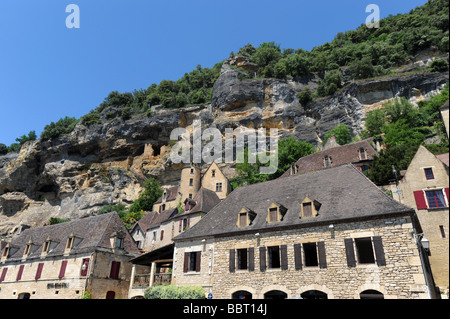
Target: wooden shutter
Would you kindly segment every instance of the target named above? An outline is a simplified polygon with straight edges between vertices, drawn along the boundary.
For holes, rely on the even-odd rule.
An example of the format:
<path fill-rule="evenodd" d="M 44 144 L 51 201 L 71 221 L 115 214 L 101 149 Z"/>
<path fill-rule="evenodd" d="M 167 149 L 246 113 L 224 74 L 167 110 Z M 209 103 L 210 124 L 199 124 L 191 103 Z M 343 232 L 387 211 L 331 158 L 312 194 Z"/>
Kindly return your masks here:
<path fill-rule="evenodd" d="M 325 247 L 325 243 L 323 242 L 319 242 L 317 243 L 318 247 L 319 267 L 322 268 L 327 268 L 326 254 Z"/>
<path fill-rule="evenodd" d="M 113 261 L 111 266 L 110 277 L 110 278 L 114 279 L 118 279 L 119 277 L 120 263 L 121 262 Z"/>
<path fill-rule="evenodd" d="M 235 259 L 236 261 L 235 255 L 236 253 L 235 249 L 230 249 L 229 252 L 229 270 L 231 273 L 235 272 L 235 263 L 236 265 Z"/>
<path fill-rule="evenodd" d="M 250 271 L 254 271 L 254 249 L 255 248 L 251 247 L 249 248 L 248 249 L 248 270 Z"/>
<path fill-rule="evenodd" d="M 190 257 L 189 259 L 190 254 L 189 252 L 185 252 L 184 255 L 184 267 L 183 269 L 184 273 L 187 273 L 189 269 L 189 261 Z"/>
<path fill-rule="evenodd" d="M 287 251 L 287 247 L 286 245 L 282 245 L 280 246 L 281 268 L 283 270 L 287 270 L 288 268 L 288 260 Z"/>
<path fill-rule="evenodd" d="M 183 231 L 182 230 L 182 225 L 183 221 L 182 218 L 179 222 L 179 232 Z"/>
<path fill-rule="evenodd" d="M 301 244 L 294 244 L 294 250 L 295 268 L 297 270 L 301 270 L 302 268 L 302 257 Z"/>
<path fill-rule="evenodd" d="M 421 190 L 417 191 L 414 191 L 414 196 L 416 203 L 417 209 L 421 210 L 422 209 L 426 209 L 428 208 L 427 205 L 425 198 L 424 192 Z"/>
<path fill-rule="evenodd" d="M 447 199 L 447 207 L 450 206 L 450 201 L 449 192 L 449 188 L 447 188 L 449 187 L 445 188 L 445 192 Z"/>
<path fill-rule="evenodd" d="M 196 259 L 195 270 L 196 272 L 200 272 L 201 266 L 201 251 L 197 251 L 199 252 L 196 252 Z"/>
<path fill-rule="evenodd" d="M 38 266 L 37 273 L 36 271 L 35 279 L 40 279 L 41 277 L 42 272 L 44 264 L 45 263 L 39 263 Z"/>
<path fill-rule="evenodd" d="M 266 247 L 260 247 L 259 251 L 260 253 L 260 270 L 261 272 L 265 272 L 266 268 Z"/>
<path fill-rule="evenodd" d="M 164 236 L 164 230 L 161 230 L 160 233 L 160 240 L 163 240 Z"/>
<path fill-rule="evenodd" d="M 345 244 L 346 251 L 347 263 L 348 267 L 356 267 L 356 263 L 355 254 L 354 250 L 353 239 L 349 238 L 344 240 Z"/>
<path fill-rule="evenodd" d="M 20 265 L 20 266 L 17 276 L 16 280 L 18 281 L 21 280 L 24 268 L 24 265 Z"/>
<path fill-rule="evenodd" d="M 65 272 L 67 265 L 67 260 L 63 260 L 61 266 L 59 276 L 60 279 L 64 277 L 65 276 Z"/>
<path fill-rule="evenodd" d="M 385 266 L 386 264 L 385 256 L 383 247 L 382 240 L 380 236 L 377 236 L 373 237 L 373 246 L 374 246 L 376 262 L 378 266 Z"/>
<path fill-rule="evenodd" d="M 4 281 L 5 279 L 8 268 L 6 267 L 5 266 L 2 270 L 2 272 L 0 278 L 0 282 Z"/>
<path fill-rule="evenodd" d="M 185 227 L 189 228 L 190 226 L 190 217 L 187 217 L 187 226 Z"/>

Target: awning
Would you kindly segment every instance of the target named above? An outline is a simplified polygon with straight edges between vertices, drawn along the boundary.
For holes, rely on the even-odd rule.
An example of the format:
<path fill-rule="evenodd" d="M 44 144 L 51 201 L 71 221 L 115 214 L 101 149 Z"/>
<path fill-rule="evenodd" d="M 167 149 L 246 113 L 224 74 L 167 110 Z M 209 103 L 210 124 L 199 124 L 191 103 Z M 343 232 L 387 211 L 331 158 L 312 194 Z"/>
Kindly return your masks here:
<path fill-rule="evenodd" d="M 175 244 L 169 244 L 171 245 L 164 246 L 160 248 L 143 254 L 137 257 L 130 259 L 130 262 L 134 264 L 145 265 L 149 266 L 154 262 L 160 260 L 164 260 L 173 259 L 174 245 Z"/>

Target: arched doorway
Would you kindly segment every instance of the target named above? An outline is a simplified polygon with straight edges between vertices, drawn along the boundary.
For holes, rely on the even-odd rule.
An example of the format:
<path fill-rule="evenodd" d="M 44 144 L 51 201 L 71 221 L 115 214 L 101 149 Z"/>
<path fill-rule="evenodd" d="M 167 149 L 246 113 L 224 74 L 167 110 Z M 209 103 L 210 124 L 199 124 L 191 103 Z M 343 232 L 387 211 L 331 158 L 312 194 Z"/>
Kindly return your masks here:
<path fill-rule="evenodd" d="M 30 293 L 21 293 L 18 295 L 18 299 L 30 299 Z"/>
<path fill-rule="evenodd" d="M 321 291 L 317 290 L 310 290 L 303 292 L 301 295 L 302 299 L 328 299 L 328 295 L 325 293 Z"/>
<path fill-rule="evenodd" d="M 360 293 L 360 299 L 384 299 L 384 294 L 376 290 L 366 290 Z"/>
<path fill-rule="evenodd" d="M 106 299 L 115 299 L 115 292 L 113 291 L 108 291 L 106 294 Z"/>
<path fill-rule="evenodd" d="M 237 291 L 232 294 L 232 299 L 252 299 L 252 294 L 250 292 L 243 290 L 239 290 L 241 291 Z"/>
<path fill-rule="evenodd" d="M 274 299 L 276 300 L 285 299 L 287 298 L 287 294 L 285 292 L 278 290 L 273 290 L 266 292 L 264 295 L 264 299 Z"/>

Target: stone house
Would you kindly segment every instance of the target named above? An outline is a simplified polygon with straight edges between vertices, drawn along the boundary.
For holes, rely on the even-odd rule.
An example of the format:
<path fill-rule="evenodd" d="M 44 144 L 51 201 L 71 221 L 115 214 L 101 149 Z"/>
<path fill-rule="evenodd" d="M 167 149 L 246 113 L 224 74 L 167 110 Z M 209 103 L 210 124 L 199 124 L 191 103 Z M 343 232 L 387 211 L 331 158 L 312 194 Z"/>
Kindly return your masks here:
<path fill-rule="evenodd" d="M 261 298 L 348 299 L 371 298 L 407 299 L 435 298 L 434 283 L 417 234 L 423 232 L 414 210 L 390 198 L 351 164 L 296 175 L 238 188 L 214 208 L 198 223 L 185 232 L 174 238 L 175 244 L 173 263 L 172 283 L 176 285 L 200 285 L 215 298 Z"/>
<path fill-rule="evenodd" d="M 89 293 L 92 299 L 110 299 L 127 297 L 131 270 L 131 265 L 127 260 L 138 255 L 139 251 L 116 212 L 90 217 L 53 225 L 26 229 L 22 231 L 8 243 L 5 244 L 1 253 L 0 266 L 0 299 L 10 299 L 14 298 L 25 299 L 78 299 Z"/>
<path fill-rule="evenodd" d="M 351 163 L 359 170 L 363 172 L 369 170 L 370 165 L 374 158 L 374 156 L 378 156 L 378 152 L 371 143 L 375 143 L 377 149 L 381 148 L 379 142 L 374 142 L 372 137 L 364 140 L 344 145 L 333 144 L 334 146 L 301 158 L 286 171 L 282 176 L 283 177 L 292 175 L 301 174 L 325 168 L 330 168 Z M 333 135 L 330 140 L 335 137 Z"/>
<path fill-rule="evenodd" d="M 165 189 L 162 196 L 156 201 L 153 209 L 156 211 L 163 211 L 170 208 L 174 208 L 184 204 L 186 199 L 193 199 L 197 193 L 202 188 L 213 191 L 221 199 L 225 198 L 231 190 L 231 187 L 227 178 L 216 163 L 212 162 L 203 174 L 200 167 L 192 164 L 182 168 L 180 182 L 179 186 L 173 186 Z"/>
<path fill-rule="evenodd" d="M 398 186 L 401 203 L 415 208 L 423 230 L 423 235 L 429 242 L 429 249 L 428 253 L 433 274 L 436 284 L 443 294 L 448 295 L 449 283 L 449 175 L 449 154 L 434 155 L 423 146 L 420 146 Z"/>
<path fill-rule="evenodd" d="M 440 109 L 441 116 L 444 124 L 447 136 L 448 139 L 449 137 L 449 125 L 450 127 L 449 120 L 449 101 L 447 101 Z"/>
<path fill-rule="evenodd" d="M 155 285 L 170 283 L 172 278 L 173 250 L 173 238 L 178 235 L 184 232 L 197 223 L 215 206 L 221 201 L 215 192 L 202 187 L 192 199 L 187 198 L 183 204 L 184 211 L 178 212 L 177 208 L 167 210 L 162 212 L 152 212 L 148 213 L 135 225 L 131 231 L 133 237 L 141 236 L 142 227 L 147 227 L 143 242 L 142 248 L 143 254 L 131 260 L 133 267 L 131 278 L 129 294 L 129 298 L 142 298 L 147 287 Z"/>

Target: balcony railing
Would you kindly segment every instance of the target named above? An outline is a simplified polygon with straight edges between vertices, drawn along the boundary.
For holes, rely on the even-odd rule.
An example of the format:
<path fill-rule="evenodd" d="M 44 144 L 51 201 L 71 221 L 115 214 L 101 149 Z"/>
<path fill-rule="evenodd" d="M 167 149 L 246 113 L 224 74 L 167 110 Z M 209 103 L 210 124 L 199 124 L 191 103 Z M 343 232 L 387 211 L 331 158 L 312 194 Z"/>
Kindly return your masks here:
<path fill-rule="evenodd" d="M 167 285 L 171 284 L 172 274 L 170 273 L 162 273 L 158 274 L 155 274 L 154 279 L 153 285 Z"/>
<path fill-rule="evenodd" d="M 134 276 L 133 287 L 134 289 L 138 289 L 147 288 L 150 286 L 150 274 L 139 274 Z M 160 285 L 167 285 L 171 284 L 172 274 L 170 273 L 160 273 L 154 275 L 153 286 Z"/>
<path fill-rule="evenodd" d="M 140 275 L 135 275 L 134 277 L 133 288 L 148 288 L 150 283 L 150 275 L 148 274 L 144 274 Z"/>

